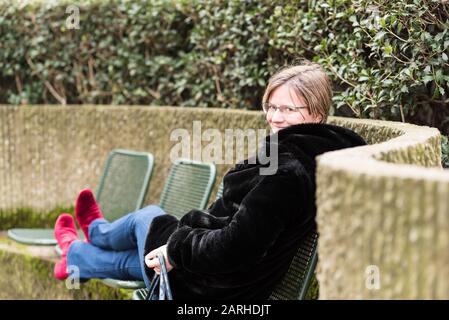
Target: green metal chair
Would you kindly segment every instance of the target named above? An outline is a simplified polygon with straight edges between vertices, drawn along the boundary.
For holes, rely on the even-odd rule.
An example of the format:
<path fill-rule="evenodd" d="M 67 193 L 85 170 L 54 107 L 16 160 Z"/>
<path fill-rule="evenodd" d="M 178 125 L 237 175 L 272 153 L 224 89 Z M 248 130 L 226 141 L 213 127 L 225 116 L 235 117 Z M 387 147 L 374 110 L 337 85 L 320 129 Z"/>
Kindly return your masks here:
<path fill-rule="evenodd" d="M 269 299 L 272 300 L 304 300 L 311 283 L 317 263 L 318 258 L 317 255 L 317 250 L 318 234 L 312 230 L 302 242 L 297 252 L 292 261 L 288 271 L 287 272 L 280 283 L 276 286 Z"/>
<path fill-rule="evenodd" d="M 222 182 L 219 186 L 219 188 L 218 188 L 215 201 L 223 196 L 223 190 L 224 186 Z"/>
<path fill-rule="evenodd" d="M 317 263 L 317 245 L 318 235 L 312 230 L 301 244 L 293 260 L 292 261 L 288 271 L 280 283 L 271 294 L 269 298 L 271 300 L 303 300 L 311 283 Z M 132 299 L 135 300 L 144 300 L 148 292 L 147 289 L 138 289 L 133 292 Z M 216 200 L 223 195 L 223 183 L 221 183 L 217 192 Z"/>
<path fill-rule="evenodd" d="M 191 209 L 204 209 L 207 204 L 215 179 L 216 173 L 216 169 L 214 164 L 205 163 L 186 159 L 178 159 L 172 166 L 165 183 L 163 191 L 161 195 L 159 206 L 166 212 L 180 218 Z M 107 285 L 114 288 L 132 289 L 145 288 L 145 283 L 142 281 L 126 281 L 114 279 L 103 279 L 102 282 Z"/>
<path fill-rule="evenodd" d="M 129 150 L 116 149 L 110 153 L 105 164 L 99 184 L 96 191 L 96 198 L 106 219 L 112 221 L 128 213 L 141 208 L 148 188 L 154 164 L 154 159 L 153 155 L 149 153 L 129 151 Z M 18 242 L 30 245 L 57 245 L 53 229 L 21 229 L 17 228 L 8 230 L 8 237 Z M 80 239 L 84 239 L 83 232 L 79 231 Z"/>

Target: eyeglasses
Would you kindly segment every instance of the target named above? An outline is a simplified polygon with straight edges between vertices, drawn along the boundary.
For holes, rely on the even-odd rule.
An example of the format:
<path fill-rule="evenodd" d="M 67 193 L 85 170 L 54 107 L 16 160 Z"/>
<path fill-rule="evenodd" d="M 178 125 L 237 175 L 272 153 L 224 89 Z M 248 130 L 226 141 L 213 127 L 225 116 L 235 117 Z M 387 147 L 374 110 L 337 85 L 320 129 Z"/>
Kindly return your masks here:
<path fill-rule="evenodd" d="M 277 106 L 273 104 L 266 102 L 262 104 L 262 107 L 265 113 L 270 115 L 274 114 L 276 110 L 279 110 L 283 116 L 293 116 L 298 114 L 299 113 L 304 119 L 304 117 L 301 112 L 300 109 L 308 109 L 308 107 L 306 106 L 299 106 L 301 107 L 293 106 L 287 106 L 285 105 Z"/>

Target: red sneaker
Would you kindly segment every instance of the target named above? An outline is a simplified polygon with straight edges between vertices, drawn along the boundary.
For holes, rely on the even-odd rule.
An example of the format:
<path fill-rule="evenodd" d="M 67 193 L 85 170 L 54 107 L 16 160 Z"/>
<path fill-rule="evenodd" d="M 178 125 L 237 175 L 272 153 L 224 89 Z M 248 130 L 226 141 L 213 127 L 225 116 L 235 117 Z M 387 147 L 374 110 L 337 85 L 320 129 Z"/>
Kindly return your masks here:
<path fill-rule="evenodd" d="M 63 280 L 67 279 L 68 275 L 67 264 L 67 258 L 65 257 L 63 258 L 61 258 L 60 261 L 57 262 L 54 267 L 54 277 L 59 280 Z"/>
<path fill-rule="evenodd" d="M 90 189 L 83 189 L 79 194 L 76 203 L 75 209 L 75 213 L 78 224 L 82 230 L 84 234 L 87 241 L 89 242 L 88 230 L 90 223 L 96 219 L 103 218 L 103 216 L 92 192 Z"/>
<path fill-rule="evenodd" d="M 57 218 L 54 229 L 54 234 L 60 248 L 61 248 L 62 252 L 60 261 L 55 265 L 54 270 L 54 275 L 56 279 L 62 280 L 68 278 L 67 265 L 67 253 L 69 248 L 73 241 L 78 240 L 78 235 L 73 217 L 70 214 L 64 213 Z"/>

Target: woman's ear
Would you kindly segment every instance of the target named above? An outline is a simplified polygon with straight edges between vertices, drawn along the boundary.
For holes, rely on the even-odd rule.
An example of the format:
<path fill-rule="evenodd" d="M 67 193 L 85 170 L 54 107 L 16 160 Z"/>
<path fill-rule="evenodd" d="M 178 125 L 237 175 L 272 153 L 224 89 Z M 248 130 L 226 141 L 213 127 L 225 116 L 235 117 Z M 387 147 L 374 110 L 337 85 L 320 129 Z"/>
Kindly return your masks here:
<path fill-rule="evenodd" d="M 312 122 L 317 123 L 324 123 L 323 118 L 323 116 L 322 115 L 318 115 L 314 117 L 314 121 Z"/>

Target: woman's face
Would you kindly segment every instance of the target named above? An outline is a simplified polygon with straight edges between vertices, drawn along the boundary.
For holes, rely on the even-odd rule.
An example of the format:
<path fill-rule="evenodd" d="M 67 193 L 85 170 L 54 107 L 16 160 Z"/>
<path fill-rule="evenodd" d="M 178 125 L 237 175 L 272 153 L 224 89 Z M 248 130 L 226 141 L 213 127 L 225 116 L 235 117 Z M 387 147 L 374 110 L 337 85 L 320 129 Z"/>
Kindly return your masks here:
<path fill-rule="evenodd" d="M 293 125 L 302 123 L 319 122 L 321 119 L 310 114 L 308 108 L 292 109 L 296 107 L 307 107 L 303 99 L 297 96 L 288 85 L 282 85 L 273 91 L 268 101 L 270 105 L 277 107 L 278 108 L 270 108 L 268 112 L 266 112 L 266 118 L 273 132 L 274 133 L 286 127 Z M 291 108 L 284 108 L 286 107 L 293 107 Z"/>

